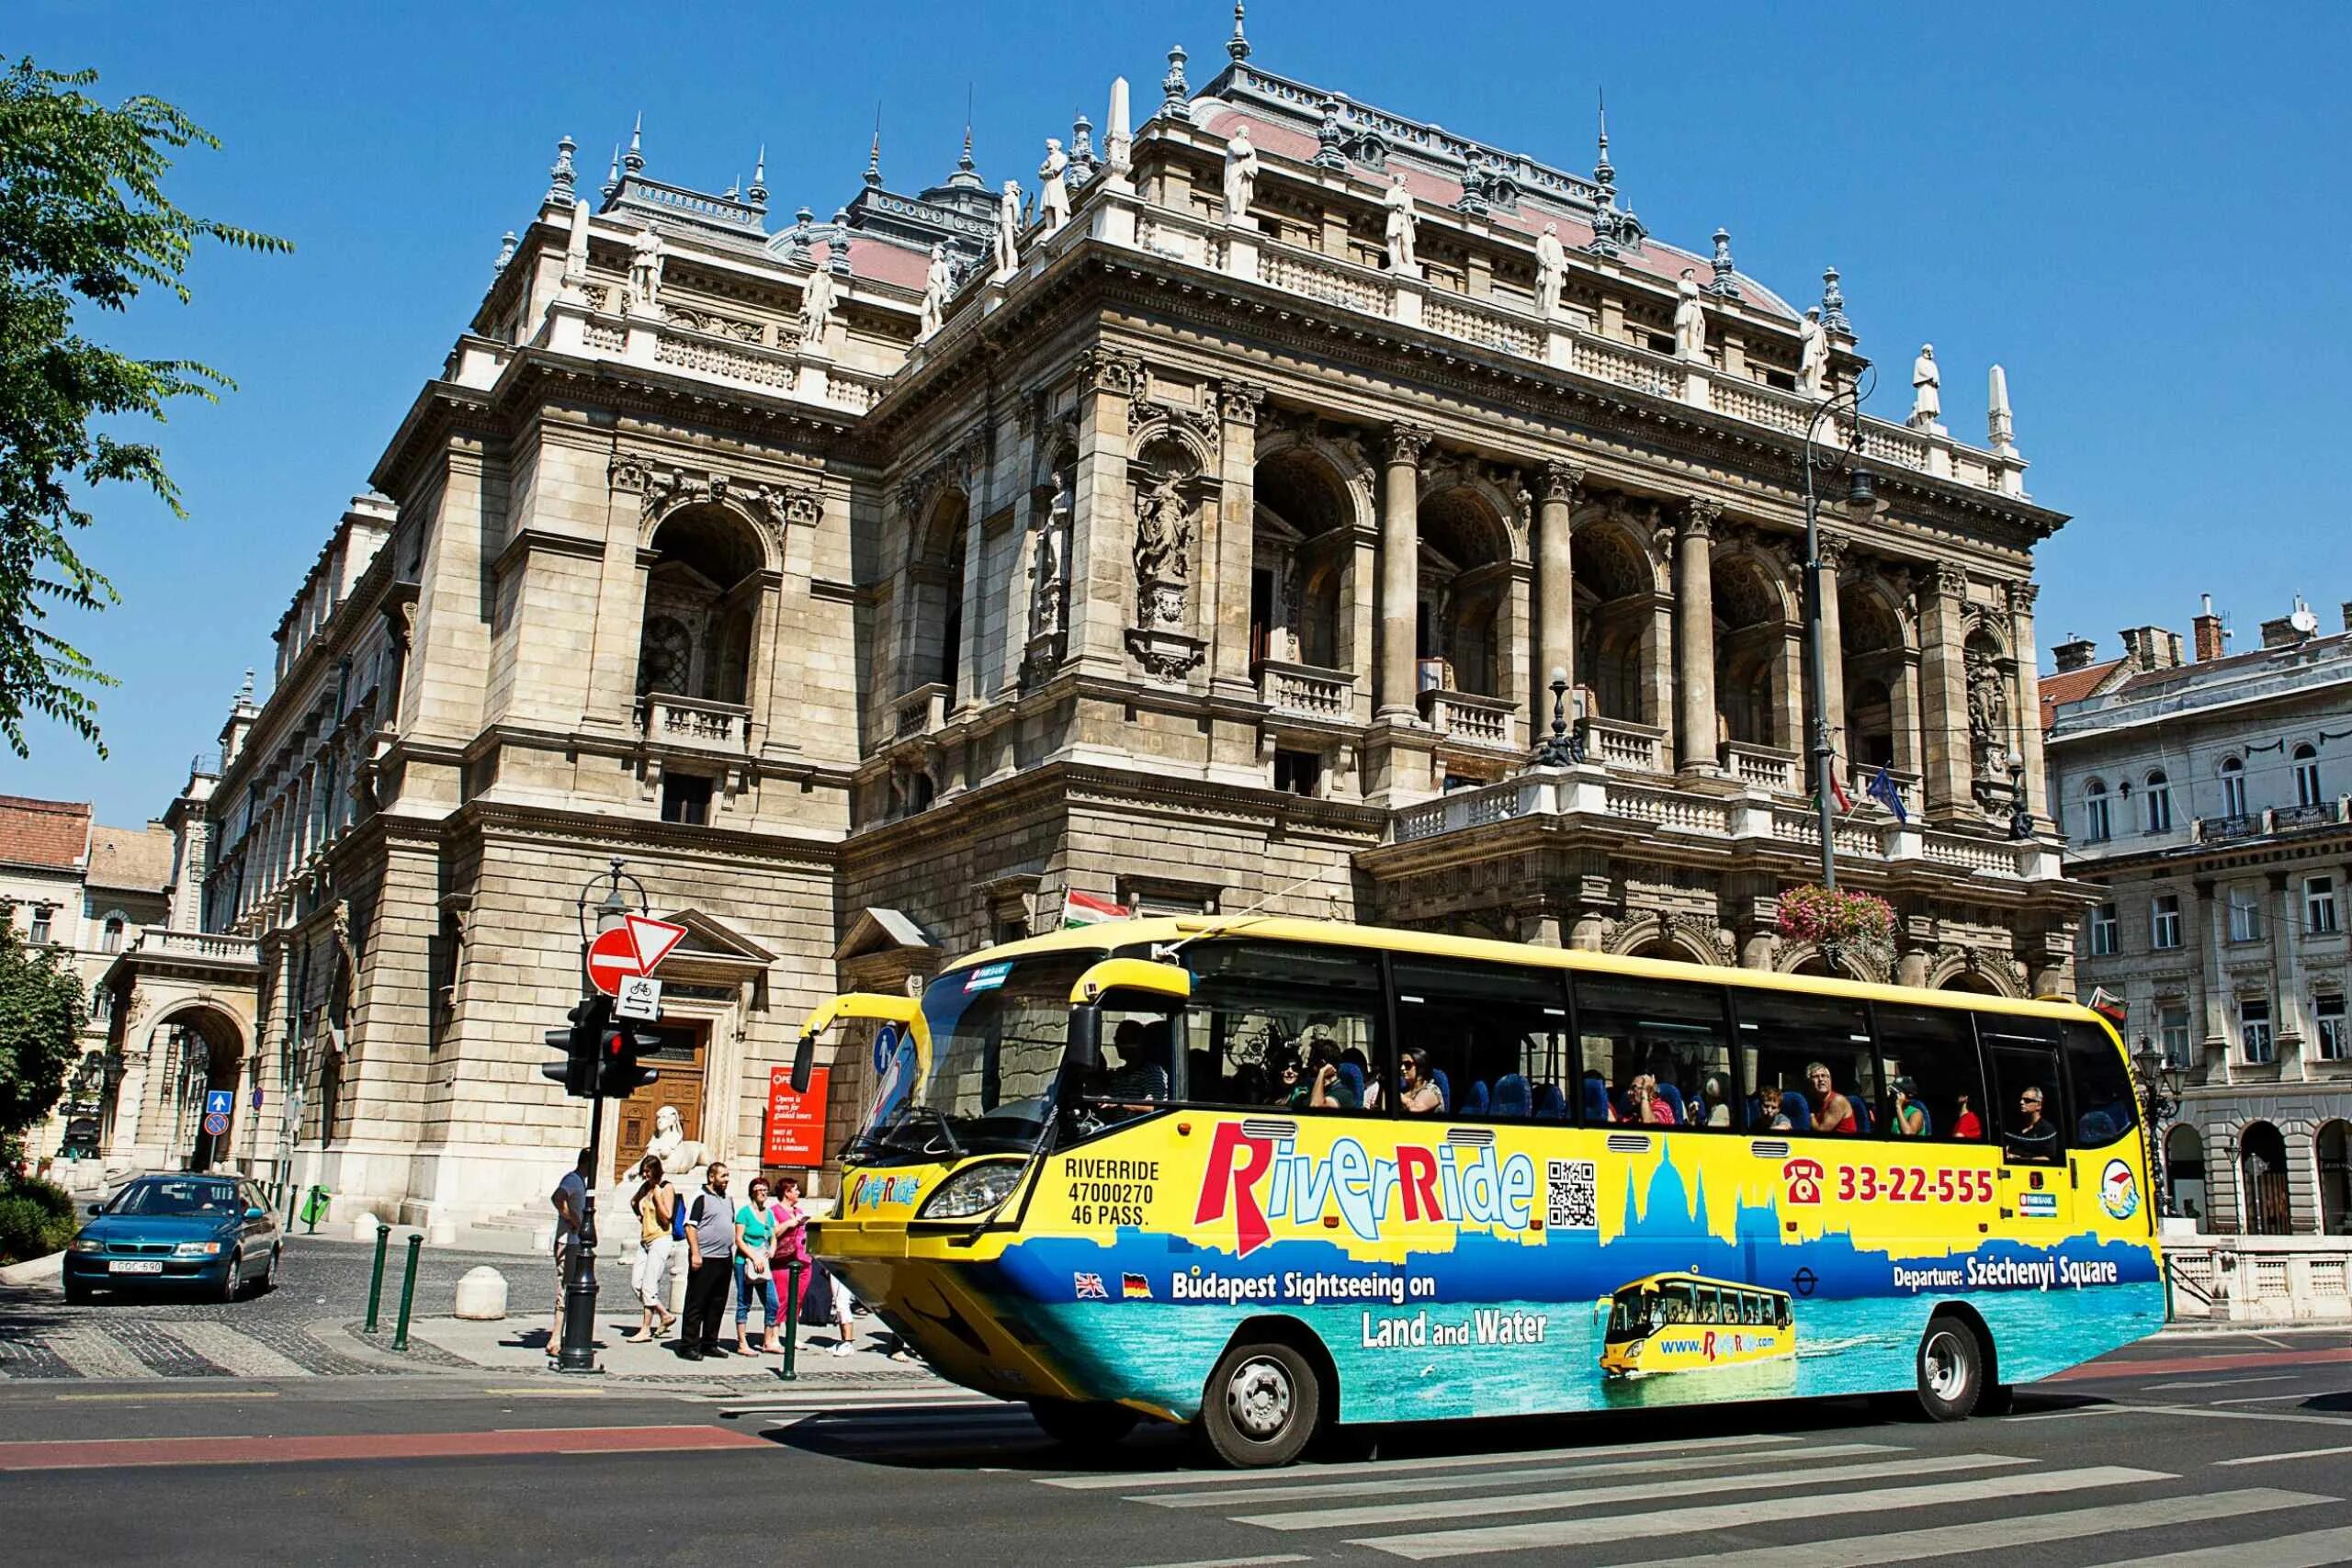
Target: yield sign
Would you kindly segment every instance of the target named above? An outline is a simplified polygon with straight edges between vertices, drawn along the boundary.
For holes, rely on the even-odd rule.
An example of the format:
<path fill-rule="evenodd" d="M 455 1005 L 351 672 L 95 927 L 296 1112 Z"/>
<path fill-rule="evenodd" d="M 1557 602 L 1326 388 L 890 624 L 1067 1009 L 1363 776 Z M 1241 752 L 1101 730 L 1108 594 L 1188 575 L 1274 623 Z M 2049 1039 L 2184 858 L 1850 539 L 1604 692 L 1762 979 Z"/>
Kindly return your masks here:
<path fill-rule="evenodd" d="M 650 975 L 687 933 L 683 926 L 634 914 L 626 916 L 622 926 L 599 933 L 587 949 L 586 964 L 591 984 L 605 994 L 618 996 L 622 979 Z"/>

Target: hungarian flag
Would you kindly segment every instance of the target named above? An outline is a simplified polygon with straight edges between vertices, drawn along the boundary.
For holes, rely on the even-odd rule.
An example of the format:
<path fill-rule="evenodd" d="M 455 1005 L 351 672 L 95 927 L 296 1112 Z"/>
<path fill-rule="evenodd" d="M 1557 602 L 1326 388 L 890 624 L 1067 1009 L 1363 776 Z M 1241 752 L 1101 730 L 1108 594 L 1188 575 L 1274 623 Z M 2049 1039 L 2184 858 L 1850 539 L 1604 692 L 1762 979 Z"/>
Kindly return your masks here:
<path fill-rule="evenodd" d="M 1854 805 L 1839 776 L 1834 757 L 1826 773 L 1826 779 L 1831 799 L 1837 810 L 1842 814 L 1852 812 Z"/>
<path fill-rule="evenodd" d="M 1091 925 L 1126 918 L 1129 912 L 1125 906 L 1070 888 L 1066 893 L 1061 919 L 1063 929 Z"/>

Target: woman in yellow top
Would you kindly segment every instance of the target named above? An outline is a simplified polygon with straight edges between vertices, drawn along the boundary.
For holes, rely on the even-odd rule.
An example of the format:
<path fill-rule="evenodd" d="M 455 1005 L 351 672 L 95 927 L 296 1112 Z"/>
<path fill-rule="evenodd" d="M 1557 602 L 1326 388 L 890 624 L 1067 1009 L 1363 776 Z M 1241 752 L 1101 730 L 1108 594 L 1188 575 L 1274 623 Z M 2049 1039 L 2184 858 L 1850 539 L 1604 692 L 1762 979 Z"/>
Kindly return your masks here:
<path fill-rule="evenodd" d="M 639 1165 L 640 1184 L 631 1202 L 641 1224 L 639 1249 L 632 1261 L 631 1282 L 642 1306 L 643 1318 L 639 1333 L 625 1337 L 632 1342 L 650 1342 L 675 1325 L 678 1317 L 668 1311 L 666 1303 L 668 1266 L 673 1243 L 673 1224 L 676 1204 L 674 1190 L 666 1182 L 662 1165 L 658 1156 L 647 1155 Z"/>

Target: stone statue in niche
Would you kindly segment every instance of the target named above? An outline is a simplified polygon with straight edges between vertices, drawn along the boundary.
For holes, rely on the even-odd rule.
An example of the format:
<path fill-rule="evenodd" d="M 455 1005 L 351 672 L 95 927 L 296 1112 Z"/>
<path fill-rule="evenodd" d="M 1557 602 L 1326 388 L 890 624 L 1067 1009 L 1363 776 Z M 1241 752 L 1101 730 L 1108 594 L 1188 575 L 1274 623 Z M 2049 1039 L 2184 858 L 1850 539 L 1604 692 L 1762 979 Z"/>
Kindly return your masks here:
<path fill-rule="evenodd" d="M 822 344 L 829 322 L 838 308 L 839 291 L 831 271 L 825 267 L 815 268 L 803 285 L 801 325 L 803 343 L 813 349 Z"/>
<path fill-rule="evenodd" d="M 1965 653 L 1966 695 L 1971 736 L 1981 756 L 1989 761 L 1995 752 L 2005 751 L 2008 729 L 2006 680 L 1996 657 L 1988 650 L 1973 649 Z"/>
<path fill-rule="evenodd" d="M 1068 563 L 1072 502 L 1066 477 L 1057 472 L 1038 541 L 1036 602 L 1034 634 L 1040 635 L 1062 631 L 1067 609 Z"/>
<path fill-rule="evenodd" d="M 1706 333 L 1704 312 L 1693 268 L 1683 268 L 1678 285 L 1678 302 L 1672 322 L 1677 357 L 1696 363 L 1704 359 Z"/>
<path fill-rule="evenodd" d="M 1137 496 L 1134 560 L 1138 591 L 1139 619 L 1147 626 L 1175 626 L 1182 624 L 1192 525 L 1185 501 L 1178 491 L 1177 481 L 1171 475 L 1153 481 Z"/>
<path fill-rule="evenodd" d="M 994 259 L 999 276 L 1009 276 L 1019 265 L 1019 236 L 1023 193 L 1018 181 L 1007 180 L 1002 187 L 995 232 Z"/>
<path fill-rule="evenodd" d="M 1826 396 L 1827 344 L 1819 307 L 1808 307 L 1798 327 L 1800 352 L 1798 388 L 1808 397 L 1817 399 Z"/>
<path fill-rule="evenodd" d="M 1041 184 L 1039 213 L 1046 236 L 1054 233 L 1069 220 L 1070 201 L 1067 181 L 1069 160 L 1058 139 L 1047 138 L 1046 153 L 1039 170 Z"/>
<path fill-rule="evenodd" d="M 1557 313 L 1566 271 L 1565 248 L 1558 237 L 1556 222 L 1546 222 L 1535 243 L 1537 265 L 1536 301 L 1539 315 L 1549 320 Z"/>
<path fill-rule="evenodd" d="M 1259 156 L 1249 137 L 1249 126 L 1244 123 L 1238 126 L 1226 146 L 1223 171 L 1224 216 L 1227 224 L 1246 222 L 1260 170 Z"/>
<path fill-rule="evenodd" d="M 942 327 L 954 284 L 953 270 L 946 258 L 944 245 L 935 243 L 932 248 L 921 312 L 918 343 L 935 334 Z"/>
<path fill-rule="evenodd" d="M 665 246 L 659 233 L 650 226 L 636 236 L 631 244 L 628 280 L 629 313 L 643 316 L 659 316 L 658 303 L 665 254 Z"/>
<path fill-rule="evenodd" d="M 1419 277 L 1419 272 L 1416 255 L 1417 219 L 1414 198 L 1405 186 L 1403 175 L 1397 173 L 1382 198 L 1385 211 L 1385 243 L 1389 270 L 1402 276 Z"/>
<path fill-rule="evenodd" d="M 1934 358 L 1932 344 L 1925 344 L 1922 347 L 1913 367 L 1912 380 L 1915 389 L 1915 401 L 1908 423 L 1917 429 L 1932 429 L 1940 418 L 1940 370 Z"/>

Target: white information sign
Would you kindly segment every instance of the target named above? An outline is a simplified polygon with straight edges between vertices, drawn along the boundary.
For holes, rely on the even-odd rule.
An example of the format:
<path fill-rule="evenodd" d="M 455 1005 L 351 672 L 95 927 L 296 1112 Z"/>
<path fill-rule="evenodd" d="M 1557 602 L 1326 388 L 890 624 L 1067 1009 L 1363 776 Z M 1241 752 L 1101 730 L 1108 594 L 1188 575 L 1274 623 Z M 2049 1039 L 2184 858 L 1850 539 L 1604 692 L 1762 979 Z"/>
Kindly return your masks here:
<path fill-rule="evenodd" d="M 636 1021 L 657 1022 L 661 1016 L 662 984 L 658 979 L 643 976 L 630 976 L 620 979 L 618 997 L 614 1010 L 616 1017 Z"/>

